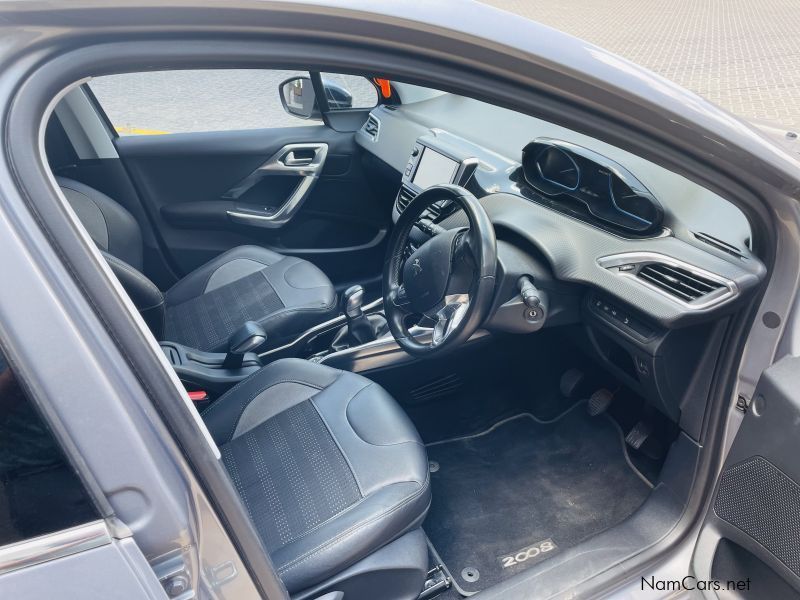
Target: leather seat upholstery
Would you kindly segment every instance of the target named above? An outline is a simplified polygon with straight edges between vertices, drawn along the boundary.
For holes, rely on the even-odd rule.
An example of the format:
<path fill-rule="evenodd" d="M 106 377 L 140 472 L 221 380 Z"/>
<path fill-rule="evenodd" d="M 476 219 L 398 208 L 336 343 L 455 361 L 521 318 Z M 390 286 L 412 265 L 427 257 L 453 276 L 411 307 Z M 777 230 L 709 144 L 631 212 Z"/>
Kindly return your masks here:
<path fill-rule="evenodd" d="M 403 410 L 380 386 L 361 376 L 303 360 L 285 359 L 268 365 L 232 389 L 202 414 L 203 418 L 220 449 L 226 467 L 279 574 L 290 593 L 308 588 L 338 573 L 421 524 L 430 503 L 429 473 L 426 451 L 416 431 Z"/>
<path fill-rule="evenodd" d="M 217 352 L 226 350 L 229 337 L 246 321 L 258 321 L 268 333 L 267 345 L 274 346 L 289 341 L 310 327 L 336 316 L 337 311 L 335 290 L 326 275 L 308 261 L 282 255 L 258 246 L 242 246 L 229 250 L 187 275 L 164 294 L 143 273 L 143 247 L 141 230 L 136 220 L 126 209 L 104 194 L 82 183 L 57 176 L 57 182 L 71 205 L 156 337 L 205 351 Z"/>
<path fill-rule="evenodd" d="M 258 321 L 265 329 L 273 346 L 290 340 L 303 331 L 336 315 L 337 310 L 336 293 L 327 276 L 310 262 L 294 257 L 288 257 L 258 246 L 240 246 L 224 253 L 187 275 L 166 292 L 166 317 L 164 338 L 206 351 L 225 351 L 230 335 L 246 321 Z"/>

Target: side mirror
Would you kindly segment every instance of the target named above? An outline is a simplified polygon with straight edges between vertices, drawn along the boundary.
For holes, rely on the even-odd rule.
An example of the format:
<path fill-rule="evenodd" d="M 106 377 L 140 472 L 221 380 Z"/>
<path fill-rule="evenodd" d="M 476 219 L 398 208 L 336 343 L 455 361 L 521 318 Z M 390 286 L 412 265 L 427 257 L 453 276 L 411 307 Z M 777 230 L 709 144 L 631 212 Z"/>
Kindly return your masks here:
<path fill-rule="evenodd" d="M 316 101 L 316 95 L 310 77 L 296 77 L 282 82 L 279 87 L 279 94 L 284 110 L 289 114 L 304 119 L 321 118 L 321 114 Z M 353 96 L 347 88 L 333 81 L 323 79 L 323 85 L 330 110 L 339 110 L 352 108 Z"/>
<path fill-rule="evenodd" d="M 284 110 L 289 114 L 303 119 L 320 118 L 321 114 L 317 105 L 315 91 L 312 83 L 310 77 L 297 77 L 286 80 L 279 85 L 279 94 Z"/>

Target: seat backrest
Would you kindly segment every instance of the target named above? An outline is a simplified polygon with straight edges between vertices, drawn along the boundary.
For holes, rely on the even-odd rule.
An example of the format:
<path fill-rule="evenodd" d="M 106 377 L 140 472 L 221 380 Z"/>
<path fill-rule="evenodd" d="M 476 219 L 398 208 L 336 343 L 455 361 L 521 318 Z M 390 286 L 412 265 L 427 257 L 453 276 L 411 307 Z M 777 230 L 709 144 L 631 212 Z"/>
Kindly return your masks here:
<path fill-rule="evenodd" d="M 135 218 L 122 206 L 98 190 L 77 181 L 57 176 L 56 180 L 65 196 L 92 238 L 101 250 L 123 261 L 139 271 L 143 269 L 143 246 L 141 230 Z"/>
<path fill-rule="evenodd" d="M 100 249 L 104 257 L 157 339 L 161 338 L 164 328 L 165 310 L 164 297 L 159 288 L 141 272 L 143 264 L 143 247 L 141 230 L 135 218 L 123 207 L 101 192 L 82 183 L 62 177 L 56 177 L 57 182 L 69 203 L 94 241 Z"/>

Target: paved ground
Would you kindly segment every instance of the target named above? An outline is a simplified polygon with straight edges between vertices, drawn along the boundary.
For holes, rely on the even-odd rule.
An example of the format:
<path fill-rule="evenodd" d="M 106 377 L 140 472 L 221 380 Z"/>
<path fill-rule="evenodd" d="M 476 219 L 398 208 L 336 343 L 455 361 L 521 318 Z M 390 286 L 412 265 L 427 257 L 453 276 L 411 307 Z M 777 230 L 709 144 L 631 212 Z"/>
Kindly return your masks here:
<path fill-rule="evenodd" d="M 173 71 L 138 73 L 109 76 L 95 79 L 89 84 L 114 125 L 121 134 L 149 134 L 297 126 L 315 124 L 319 122 L 292 117 L 283 110 L 278 93 L 279 84 L 290 78 L 308 74 L 299 72 L 275 70 L 209 70 L 205 71 Z M 353 95 L 353 106 L 373 106 L 377 100 L 376 90 L 364 78 L 332 74 L 325 77 L 345 86 Z"/>
<path fill-rule="evenodd" d="M 800 0 L 482 0 L 488 4 L 522 15 L 586 40 L 624 57 L 672 80 L 747 120 L 767 121 L 792 129 L 800 129 Z"/>
<path fill-rule="evenodd" d="M 487 3 L 541 22 L 591 42 L 642 65 L 694 91 L 745 119 L 760 121 L 800 131 L 800 0 L 483 0 Z M 309 123 L 284 114 L 277 96 L 278 83 L 291 74 L 286 72 L 230 71 L 226 73 L 148 73 L 96 80 L 91 85 L 114 122 L 120 129 L 139 131 L 182 131 L 300 125 Z M 356 88 L 357 97 L 365 91 Z"/>

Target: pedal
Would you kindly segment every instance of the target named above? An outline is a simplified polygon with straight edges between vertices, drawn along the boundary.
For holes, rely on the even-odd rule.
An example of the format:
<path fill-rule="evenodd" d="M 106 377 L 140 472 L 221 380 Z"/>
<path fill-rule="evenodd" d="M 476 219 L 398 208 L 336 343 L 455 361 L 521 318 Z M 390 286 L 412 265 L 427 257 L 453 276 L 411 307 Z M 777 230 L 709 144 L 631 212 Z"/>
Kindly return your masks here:
<path fill-rule="evenodd" d="M 571 368 L 562 374 L 560 381 L 560 390 L 562 396 L 569 399 L 578 397 L 578 390 L 585 378 L 585 374 L 580 370 L 576 368 Z"/>
<path fill-rule="evenodd" d="M 445 571 L 442 565 L 437 565 L 430 570 L 427 574 L 423 589 L 418 598 L 421 600 L 434 597 L 441 592 L 450 587 L 450 580 Z"/>
<path fill-rule="evenodd" d="M 608 408 L 613 400 L 614 394 L 610 391 L 604 388 L 602 388 L 594 392 L 590 397 L 587 404 L 587 410 L 589 415 L 593 417 L 604 413 Z"/>
<path fill-rule="evenodd" d="M 646 421 L 639 421 L 628 433 L 625 438 L 627 444 L 634 449 L 639 450 L 645 443 L 649 437 L 652 431 L 651 427 Z"/>

